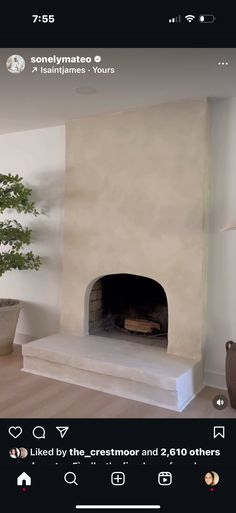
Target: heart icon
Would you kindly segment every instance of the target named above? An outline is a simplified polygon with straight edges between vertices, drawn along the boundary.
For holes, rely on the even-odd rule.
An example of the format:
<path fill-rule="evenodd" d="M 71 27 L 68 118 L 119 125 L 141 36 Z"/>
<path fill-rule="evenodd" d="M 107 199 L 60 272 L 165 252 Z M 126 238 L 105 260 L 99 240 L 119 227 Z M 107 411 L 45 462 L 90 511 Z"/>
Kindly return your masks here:
<path fill-rule="evenodd" d="M 17 438 L 22 434 L 22 428 L 19 426 L 11 426 L 8 430 L 9 434 L 14 438 L 16 439 Z"/>

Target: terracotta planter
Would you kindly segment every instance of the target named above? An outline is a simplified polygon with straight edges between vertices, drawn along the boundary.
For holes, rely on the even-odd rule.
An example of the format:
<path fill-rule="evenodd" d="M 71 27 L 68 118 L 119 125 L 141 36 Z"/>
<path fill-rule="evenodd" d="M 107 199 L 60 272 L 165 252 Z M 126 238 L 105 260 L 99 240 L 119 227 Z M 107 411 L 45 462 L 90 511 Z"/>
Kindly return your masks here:
<path fill-rule="evenodd" d="M 231 407 L 236 409 L 236 343 L 232 341 L 228 341 L 226 344 L 226 380 L 229 396 Z"/>
<path fill-rule="evenodd" d="M 13 348 L 13 342 L 20 311 L 22 305 L 19 300 L 9 299 L 0 299 L 0 356 L 6 355 L 12 352 Z"/>

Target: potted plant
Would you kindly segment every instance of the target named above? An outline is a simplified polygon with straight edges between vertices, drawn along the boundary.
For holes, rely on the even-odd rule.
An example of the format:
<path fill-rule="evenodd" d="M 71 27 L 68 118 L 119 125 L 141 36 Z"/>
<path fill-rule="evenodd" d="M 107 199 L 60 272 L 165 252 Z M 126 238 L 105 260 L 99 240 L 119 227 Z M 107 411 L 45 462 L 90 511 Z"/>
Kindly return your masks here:
<path fill-rule="evenodd" d="M 21 251 L 24 245 L 29 245 L 31 241 L 31 230 L 27 227 L 23 227 L 20 222 L 15 219 L 6 219 L 5 215 L 0 221 L 0 277 L 7 271 L 16 269 L 23 270 L 33 269 L 38 270 L 41 264 L 40 257 L 33 254 L 32 251 L 26 252 Z M 0 174 L 0 214 L 10 211 L 21 213 L 30 213 L 37 217 L 40 213 L 36 210 L 34 202 L 30 201 L 32 190 L 26 187 L 22 182 L 22 176 L 9 174 Z M 15 333 L 20 311 L 22 305 L 20 301 L 15 299 L 0 299 L 0 356 L 6 355 L 12 351 Z"/>

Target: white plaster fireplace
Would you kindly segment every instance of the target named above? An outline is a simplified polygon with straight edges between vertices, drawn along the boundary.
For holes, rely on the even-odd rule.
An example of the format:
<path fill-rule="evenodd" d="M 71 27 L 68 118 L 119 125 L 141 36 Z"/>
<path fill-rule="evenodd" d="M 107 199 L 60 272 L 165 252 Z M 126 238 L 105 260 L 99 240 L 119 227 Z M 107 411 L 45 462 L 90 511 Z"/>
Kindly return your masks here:
<path fill-rule="evenodd" d="M 205 288 L 205 213 L 207 154 L 207 100 L 194 99 L 132 111 L 87 117 L 67 123 L 66 131 L 67 168 L 65 190 L 64 251 L 62 283 L 61 333 L 29 343 L 23 347 L 24 370 L 179 411 L 198 393 L 202 386 L 202 358 Z M 149 337 L 127 330 L 124 324 L 126 318 L 147 320 L 156 323 Z"/>

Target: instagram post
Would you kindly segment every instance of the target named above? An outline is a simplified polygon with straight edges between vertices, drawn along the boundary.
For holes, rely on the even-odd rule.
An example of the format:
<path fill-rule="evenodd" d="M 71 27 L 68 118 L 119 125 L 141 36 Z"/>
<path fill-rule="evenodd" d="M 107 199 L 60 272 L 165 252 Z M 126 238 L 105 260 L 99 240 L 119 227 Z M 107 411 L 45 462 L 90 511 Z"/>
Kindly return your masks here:
<path fill-rule="evenodd" d="M 235 466 L 236 374 L 235 279 L 236 229 L 235 189 L 236 77 L 236 42 L 233 12 L 214 8 L 179 10 L 159 5 L 155 14 L 151 7 L 138 5 L 131 11 L 115 5 L 104 11 L 103 6 L 69 5 L 62 8 L 36 11 L 22 6 L 0 17 L 0 443 L 2 487 L 2 501 L 10 512 L 55 511 L 62 513 L 76 511 L 153 510 L 165 513 L 205 511 L 219 513 L 233 502 Z"/>
<path fill-rule="evenodd" d="M 1 48 L 0 202 L 1 212 L 0 299 L 0 344 L 1 418 L 212 418 L 236 418 L 234 282 L 235 230 L 236 225 L 234 194 L 234 135 L 236 123 L 234 49 L 202 48 L 89 48 L 21 49 Z"/>

